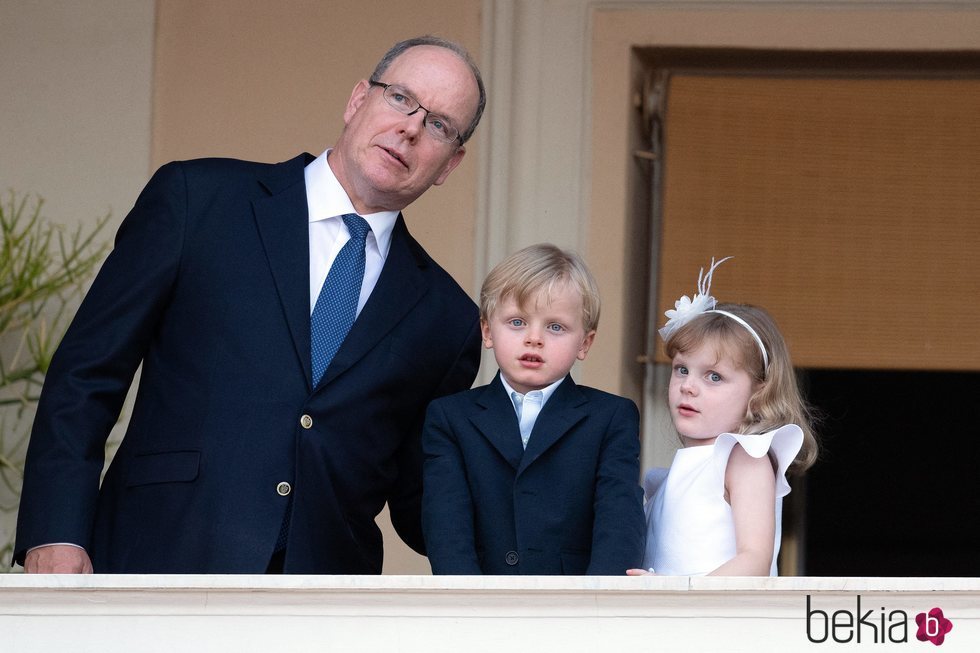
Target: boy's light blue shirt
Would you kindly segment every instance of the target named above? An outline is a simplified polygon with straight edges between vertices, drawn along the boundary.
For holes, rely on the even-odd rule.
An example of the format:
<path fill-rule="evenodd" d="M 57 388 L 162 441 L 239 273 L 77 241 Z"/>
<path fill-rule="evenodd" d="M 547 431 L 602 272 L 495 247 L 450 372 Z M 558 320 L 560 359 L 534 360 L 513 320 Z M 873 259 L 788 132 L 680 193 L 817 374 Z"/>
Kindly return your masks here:
<path fill-rule="evenodd" d="M 525 449 L 537 418 L 545 404 L 566 377 L 562 377 L 553 383 L 539 390 L 533 390 L 525 394 L 521 394 L 512 388 L 502 373 L 500 379 L 508 396 L 512 401 L 520 426 L 520 431 L 523 445 Z"/>

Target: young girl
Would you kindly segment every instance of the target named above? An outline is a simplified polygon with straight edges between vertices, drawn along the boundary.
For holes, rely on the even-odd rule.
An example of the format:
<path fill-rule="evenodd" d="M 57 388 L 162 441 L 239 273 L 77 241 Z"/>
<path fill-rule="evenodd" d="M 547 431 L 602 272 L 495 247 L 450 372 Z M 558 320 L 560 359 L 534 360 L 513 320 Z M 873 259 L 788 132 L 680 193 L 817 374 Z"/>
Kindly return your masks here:
<path fill-rule="evenodd" d="M 684 295 L 666 315 L 669 319 L 660 332 L 673 367 L 668 392 L 669 413 L 683 444 L 668 470 L 651 469 L 644 480 L 646 493 L 647 541 L 643 569 L 628 570 L 629 575 L 775 575 L 780 539 L 782 498 L 790 492 L 785 473 L 805 471 L 815 460 L 818 446 L 811 430 L 808 410 L 799 392 L 785 342 L 768 312 L 750 305 L 720 304 L 709 294 L 712 273 L 724 260 L 712 263 L 706 276 L 702 269 L 693 301 Z"/>

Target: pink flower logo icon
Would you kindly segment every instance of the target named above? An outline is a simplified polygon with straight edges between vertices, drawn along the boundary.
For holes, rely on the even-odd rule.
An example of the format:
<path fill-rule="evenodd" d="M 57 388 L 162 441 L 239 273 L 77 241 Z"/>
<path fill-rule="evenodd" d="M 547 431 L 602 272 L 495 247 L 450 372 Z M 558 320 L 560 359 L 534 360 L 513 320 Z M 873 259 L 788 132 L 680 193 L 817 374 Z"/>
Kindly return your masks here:
<path fill-rule="evenodd" d="M 936 606 L 927 613 L 920 613 L 914 618 L 918 627 L 916 638 L 920 641 L 931 641 L 934 645 L 938 646 L 943 644 L 946 634 L 951 631 L 953 626 L 951 621 L 944 617 L 942 609 Z"/>

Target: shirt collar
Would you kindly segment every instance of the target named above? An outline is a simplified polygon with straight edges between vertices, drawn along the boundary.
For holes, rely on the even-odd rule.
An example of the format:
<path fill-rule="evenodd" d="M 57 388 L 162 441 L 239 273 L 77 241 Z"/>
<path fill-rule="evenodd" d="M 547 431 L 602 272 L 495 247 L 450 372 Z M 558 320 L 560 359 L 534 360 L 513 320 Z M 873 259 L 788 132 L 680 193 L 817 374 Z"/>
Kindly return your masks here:
<path fill-rule="evenodd" d="M 356 212 L 349 197 L 327 162 L 328 153 L 332 150 L 328 149 L 306 166 L 304 172 L 305 176 L 309 219 L 311 223 Z M 385 211 L 361 216 L 367 221 L 376 240 L 382 256 L 386 257 L 390 247 L 393 229 L 399 213 L 398 211 Z"/>
<path fill-rule="evenodd" d="M 554 393 L 558 386 L 563 382 L 565 377 L 563 377 L 542 389 L 541 387 L 542 398 L 541 405 L 544 406 L 544 405 Z M 522 398 L 524 394 L 517 392 L 507 381 L 503 374 L 500 374 L 499 377 L 503 385 L 508 397 L 512 399 L 514 394 L 520 395 Z"/>

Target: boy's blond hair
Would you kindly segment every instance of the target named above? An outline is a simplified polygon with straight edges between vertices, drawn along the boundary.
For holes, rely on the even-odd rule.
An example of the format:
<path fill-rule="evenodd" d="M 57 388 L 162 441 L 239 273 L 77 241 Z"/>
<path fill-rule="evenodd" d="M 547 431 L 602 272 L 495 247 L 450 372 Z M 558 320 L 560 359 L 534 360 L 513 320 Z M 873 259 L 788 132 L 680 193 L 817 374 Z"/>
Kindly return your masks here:
<path fill-rule="evenodd" d="M 583 323 L 586 333 L 597 329 L 600 311 L 600 301 L 597 283 L 583 260 L 575 253 L 563 250 L 549 243 L 540 243 L 523 248 L 502 261 L 488 274 L 481 288 L 480 301 L 480 316 L 482 321 L 489 321 L 499 303 L 512 297 L 520 307 L 525 307 L 530 302 L 535 301 L 541 292 L 551 297 L 556 286 L 570 284 L 579 291 L 582 299 L 583 313 Z"/>

